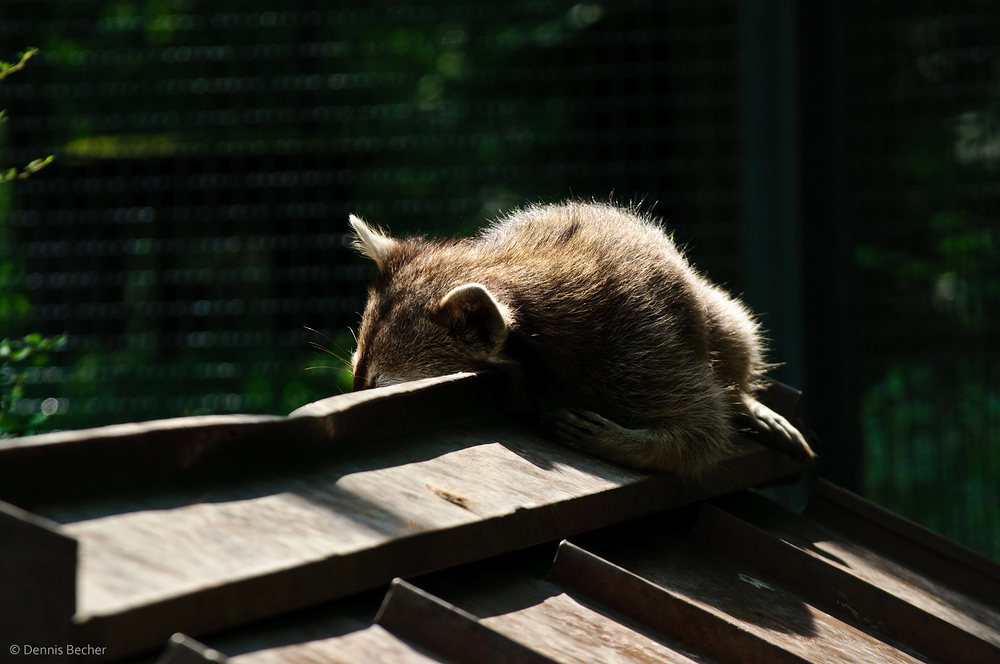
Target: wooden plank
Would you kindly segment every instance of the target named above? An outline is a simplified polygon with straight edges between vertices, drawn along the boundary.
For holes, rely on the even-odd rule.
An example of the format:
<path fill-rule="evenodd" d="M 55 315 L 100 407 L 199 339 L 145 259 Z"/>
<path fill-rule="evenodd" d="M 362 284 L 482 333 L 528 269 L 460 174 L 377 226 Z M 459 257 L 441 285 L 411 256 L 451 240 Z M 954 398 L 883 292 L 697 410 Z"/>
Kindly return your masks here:
<path fill-rule="evenodd" d="M 646 630 L 623 615 L 584 601 L 556 583 L 536 578 L 522 569 L 492 561 L 481 565 L 444 572 L 415 580 L 415 584 L 476 617 L 485 625 L 532 649 L 557 661 L 581 664 L 626 664 L 639 661 L 648 664 L 691 664 L 702 659 L 688 652 L 677 642 Z"/>
<path fill-rule="evenodd" d="M 31 510 L 40 504 L 149 490 L 158 486 L 175 486 L 180 482 L 209 481 L 254 469 L 272 470 L 297 461 L 363 454 L 375 441 L 385 440 L 454 423 L 490 417 L 498 412 L 506 379 L 496 371 L 450 375 L 333 397 L 303 406 L 288 417 L 239 415 L 200 416 L 118 425 L 0 440 L 0 499 Z M 800 393 L 786 386 L 772 382 L 761 400 L 801 425 Z"/>
<path fill-rule="evenodd" d="M 71 636 L 81 643 L 102 644 L 110 660 L 160 647 L 175 631 L 197 636 L 384 585 L 396 576 L 420 574 L 578 533 L 795 474 L 803 466 L 749 442 L 701 482 L 688 484 L 666 475 L 633 471 L 554 444 L 538 430 L 492 417 L 500 379 L 493 373 L 439 378 L 323 400 L 283 418 L 191 418 L 26 438 L 0 445 L 0 483 L 1 488 L 36 506 L 36 512 L 61 524 L 60 533 L 79 541 L 78 596 Z"/>
<path fill-rule="evenodd" d="M 939 661 L 974 663 L 1000 660 L 1000 632 L 990 625 L 985 625 L 949 602 L 944 588 L 929 592 L 933 584 L 914 585 L 915 575 L 906 575 L 896 563 L 843 538 L 760 497 L 745 494 L 736 499 L 731 497 L 721 503 L 740 518 L 707 504 L 695 530 L 699 538 L 725 554 L 750 565 L 842 619 L 860 628 L 890 637 Z"/>
<path fill-rule="evenodd" d="M 117 503 L 108 506 L 108 515 L 76 521 L 76 517 L 100 514 L 101 505 L 87 504 L 52 512 L 82 544 L 80 617 L 124 611 L 175 594 L 183 594 L 227 578 L 248 577 L 368 550 L 400 539 L 515 513 L 520 509 L 607 490 L 641 477 L 635 473 L 559 448 L 546 457 L 545 442 L 527 433 L 488 428 L 456 429 L 392 445 L 360 462 L 328 465 L 307 475 L 281 477 L 216 492 L 164 496 L 163 508 L 116 513 Z M 525 450 L 552 465 L 547 471 L 510 450 Z M 580 469 L 564 462 L 579 456 Z"/>
<path fill-rule="evenodd" d="M 293 645 L 316 641 L 334 640 L 367 629 L 373 625 L 374 618 L 385 596 L 385 586 L 379 588 L 315 606 L 291 612 L 262 621 L 257 621 L 199 638 L 204 643 L 232 658 L 260 651 L 274 651 Z"/>
<path fill-rule="evenodd" d="M 9 648 L 27 646 L 65 648 L 70 642 L 71 621 L 75 610 L 76 598 L 77 542 L 56 524 L 6 503 L 0 502 L 0 651 L 6 656 Z M 63 661 L 62 657 L 54 656 L 48 661 Z"/>
<path fill-rule="evenodd" d="M 534 605 L 515 612 L 487 617 L 482 623 L 558 661 L 597 664 L 626 664 L 640 661 L 644 664 L 692 664 L 701 658 L 686 655 L 682 646 L 669 647 L 661 637 L 633 627 L 582 603 L 565 591 Z"/>
<path fill-rule="evenodd" d="M 27 508 L 68 499 L 139 490 L 145 492 L 154 486 L 213 479 L 253 469 L 271 469 L 301 460 L 362 453 L 374 441 L 485 416 L 495 412 L 497 395 L 503 384 L 503 377 L 491 371 L 478 374 L 458 374 L 343 395 L 304 406 L 287 417 L 239 415 L 197 416 L 38 435 L 0 441 L 0 498 Z"/>
<path fill-rule="evenodd" d="M 178 630 L 195 636 L 386 584 L 395 576 L 424 573 L 582 532 L 786 476 L 801 469 L 794 462 L 750 443 L 699 484 L 684 483 L 671 476 L 633 471 L 553 444 L 537 432 L 506 424 L 452 429 L 383 446 L 363 460 L 330 464 L 308 476 L 258 481 L 236 489 L 163 498 L 166 504 L 138 511 L 120 511 L 120 505 L 81 504 L 52 511 L 81 544 L 77 637 L 110 645 L 118 656 L 157 646 Z"/>
<path fill-rule="evenodd" d="M 328 662 L 342 664 L 436 664 L 442 660 L 418 649 L 395 636 L 379 625 L 373 625 L 365 629 L 342 636 L 266 649 L 229 658 L 229 664 L 315 664 Z"/>
<path fill-rule="evenodd" d="M 554 660 L 485 625 L 470 614 L 400 579 L 395 579 L 376 618 L 376 623 L 401 638 L 433 653 L 441 659 L 458 664 L 554 664 Z"/>
<path fill-rule="evenodd" d="M 746 664 L 773 662 L 830 664 L 864 662 L 898 662 L 916 664 L 919 660 L 899 651 L 808 604 L 781 589 L 746 574 L 745 569 L 705 555 L 684 538 L 651 536 L 634 542 L 618 541 L 601 548 L 603 558 L 568 543 L 560 547 L 551 578 L 558 584 L 620 612 L 650 629 L 669 635 L 690 650 L 721 663 Z"/>
<path fill-rule="evenodd" d="M 290 428 L 284 418 L 260 416 L 232 415 L 189 417 L 133 424 L 123 424 L 78 431 L 70 431 L 0 440 L 0 498 L 31 509 L 41 502 L 53 502 L 104 493 L 113 490 L 143 489 L 162 481 L 167 474 L 193 478 L 200 468 L 211 467 L 214 458 L 233 456 L 236 444 L 259 453 L 272 446 L 276 435 Z M 298 431 L 296 437 L 310 438 L 307 431 Z M 297 421 L 292 428 L 304 429 Z"/>
<path fill-rule="evenodd" d="M 1000 612 L 1000 564 L 833 484 L 819 479 L 815 484 L 804 514 L 810 519 L 839 532 L 854 541 L 863 543 L 883 556 L 918 572 L 921 576 L 932 579 L 974 598 Z"/>

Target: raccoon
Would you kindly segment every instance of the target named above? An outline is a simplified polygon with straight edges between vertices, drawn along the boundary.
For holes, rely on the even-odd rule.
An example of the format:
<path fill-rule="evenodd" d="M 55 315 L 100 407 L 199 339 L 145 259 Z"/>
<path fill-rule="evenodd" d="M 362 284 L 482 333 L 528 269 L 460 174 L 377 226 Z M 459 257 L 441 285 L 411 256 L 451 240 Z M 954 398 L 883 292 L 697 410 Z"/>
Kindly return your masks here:
<path fill-rule="evenodd" d="M 763 441 L 801 461 L 815 456 L 803 437 L 789 422 L 754 399 L 766 367 L 759 327 L 747 308 L 698 273 L 656 221 L 635 211 L 606 204 L 569 201 L 557 204 L 531 206 L 501 218 L 473 239 L 430 241 L 420 238 L 394 239 L 351 215 L 355 249 L 375 262 L 378 269 L 360 325 L 352 366 L 355 391 L 463 371 L 495 368 L 509 375 L 510 409 L 535 418 L 564 445 L 634 468 L 653 469 L 697 478 L 730 453 L 734 419 L 762 435 Z"/>

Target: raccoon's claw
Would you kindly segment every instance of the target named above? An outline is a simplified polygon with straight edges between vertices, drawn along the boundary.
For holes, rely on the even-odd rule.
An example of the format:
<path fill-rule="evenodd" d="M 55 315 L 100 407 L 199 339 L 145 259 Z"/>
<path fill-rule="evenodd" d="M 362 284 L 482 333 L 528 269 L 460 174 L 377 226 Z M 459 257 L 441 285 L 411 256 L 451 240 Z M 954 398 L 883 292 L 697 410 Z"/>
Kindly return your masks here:
<path fill-rule="evenodd" d="M 586 442 L 598 437 L 605 436 L 614 423 L 593 412 L 580 409 L 561 409 L 541 415 L 541 424 L 559 438 L 562 443 L 572 448 L 584 451 L 591 451 Z"/>
<path fill-rule="evenodd" d="M 649 447 L 644 430 L 628 429 L 596 413 L 584 409 L 568 408 L 553 411 L 543 414 L 540 419 L 541 424 L 563 444 L 571 448 L 581 451 L 634 468 L 641 468 L 649 465 Z"/>
<path fill-rule="evenodd" d="M 754 401 L 748 405 L 747 414 L 749 432 L 762 443 L 775 450 L 786 454 L 796 461 L 803 462 L 816 458 L 815 454 L 801 433 L 785 418 L 764 405 Z"/>

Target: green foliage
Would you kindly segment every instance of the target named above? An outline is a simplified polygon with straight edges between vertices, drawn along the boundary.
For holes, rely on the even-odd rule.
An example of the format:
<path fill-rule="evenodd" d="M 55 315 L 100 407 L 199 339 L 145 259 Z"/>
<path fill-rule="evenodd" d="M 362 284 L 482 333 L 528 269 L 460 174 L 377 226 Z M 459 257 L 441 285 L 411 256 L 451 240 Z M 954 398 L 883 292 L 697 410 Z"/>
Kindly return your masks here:
<path fill-rule="evenodd" d="M 39 334 L 31 334 L 19 339 L 3 339 L 0 343 L 0 439 L 37 433 L 48 418 L 57 412 L 58 401 L 50 398 L 43 401 L 37 410 L 24 398 L 25 384 L 49 364 L 51 352 L 57 350 L 65 344 L 66 335 L 44 338 Z"/>
<path fill-rule="evenodd" d="M 51 154 L 47 157 L 33 160 L 20 171 L 16 168 L 10 168 L 5 172 L 0 172 L 0 183 L 8 182 L 17 179 L 24 179 L 51 163 L 54 158 Z M 31 48 L 20 54 L 18 62 L 13 64 L 0 60 L 0 81 L 11 74 L 23 69 L 28 60 L 40 51 L 36 48 Z M 0 125 L 7 120 L 5 111 L 0 110 Z"/>
<path fill-rule="evenodd" d="M 22 319 L 29 311 L 30 305 L 26 297 L 17 291 L 20 280 L 21 271 L 15 262 L 4 260 L 0 265 L 0 321 L 12 321 Z"/>
<path fill-rule="evenodd" d="M 33 160 L 27 164 L 20 172 L 17 168 L 11 167 L 4 173 L 0 173 L 0 183 L 11 181 L 17 179 L 26 179 L 52 162 L 54 158 L 53 154 L 47 157 Z"/>
<path fill-rule="evenodd" d="M 894 511 L 914 517 L 926 526 L 996 558 L 1000 552 L 1000 529 L 996 526 L 1000 511 L 1000 495 L 996 483 L 1000 465 L 1000 373 L 996 368 L 970 362 L 938 364 L 918 361 L 892 364 L 882 381 L 865 392 L 862 404 L 862 421 L 866 435 L 866 491 L 869 498 Z"/>
<path fill-rule="evenodd" d="M 10 168 L 5 172 L 0 172 L 0 323 L 9 323 L 20 320 L 28 313 L 30 306 L 27 299 L 19 290 L 22 273 L 21 263 L 13 259 L 12 254 L 13 242 L 2 214 L 9 206 L 9 190 L 2 185 L 13 180 L 25 179 L 53 161 L 53 155 L 45 158 L 33 160 L 20 171 L 16 168 Z M 29 59 L 38 53 L 38 49 L 32 48 L 20 53 L 18 62 L 13 64 L 0 60 L 0 81 L 23 68 Z M 0 110 L 0 125 L 7 121 L 6 111 Z M 0 328 L 0 333 L 4 334 L 8 332 L 3 324 Z"/>
<path fill-rule="evenodd" d="M 23 68 L 28 60 L 40 51 L 36 48 L 30 48 L 19 55 L 19 62 L 12 64 L 4 61 L 0 61 L 0 80 L 2 80 L 11 74 L 23 69 Z"/>
<path fill-rule="evenodd" d="M 880 101 L 895 113 L 892 131 L 883 129 L 883 141 L 865 157 L 884 169 L 866 193 L 872 217 L 858 225 L 861 242 L 854 253 L 859 270 L 860 317 L 868 324 L 859 331 L 882 346 L 859 369 L 866 384 L 861 397 L 865 461 L 865 492 L 868 497 L 929 527 L 1000 559 L 1000 379 L 997 344 L 1000 339 L 1000 235 L 996 223 L 996 173 L 1000 165 L 1000 107 L 995 94 L 1000 61 L 994 54 L 973 68 L 955 58 L 962 45 L 996 45 L 996 36 L 979 30 L 959 31 L 914 7 L 882 43 L 899 57 L 885 57 L 884 77 L 894 81 L 893 98 L 912 100 L 906 105 Z M 987 79 L 994 83 L 978 86 L 976 95 L 944 95 L 941 91 Z M 869 94 L 878 99 L 880 83 Z"/>
<path fill-rule="evenodd" d="M 18 339 L 3 339 L 0 343 L 0 439 L 38 433 L 47 419 L 58 411 L 58 400 L 50 398 L 43 401 L 38 409 L 33 408 L 33 402 L 25 399 L 25 385 L 50 362 L 50 353 L 65 345 L 66 335 L 45 338 L 41 334 L 33 333 Z M 6 322 L 5 328 L 26 316 L 30 307 L 27 299 L 19 290 L 22 273 L 21 264 L 10 256 L 12 243 L 5 224 L 0 221 L 0 321 Z M 12 168 L 0 173 L 0 185 L 14 180 L 27 178 L 52 162 L 53 155 L 34 160 L 22 169 Z M 28 60 L 39 52 L 35 47 L 20 53 L 17 63 L 0 62 L 0 80 L 24 68 Z M 3 190 L 0 194 L 0 211 L 7 207 L 9 193 Z M 0 123 L 7 121 L 5 111 L 0 111 Z"/>

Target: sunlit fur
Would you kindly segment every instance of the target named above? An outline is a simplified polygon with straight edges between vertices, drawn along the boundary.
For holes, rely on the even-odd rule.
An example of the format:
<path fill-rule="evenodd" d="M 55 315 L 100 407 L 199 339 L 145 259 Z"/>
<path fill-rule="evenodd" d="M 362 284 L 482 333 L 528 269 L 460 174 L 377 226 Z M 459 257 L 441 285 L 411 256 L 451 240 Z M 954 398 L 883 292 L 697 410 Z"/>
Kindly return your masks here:
<path fill-rule="evenodd" d="M 356 389 L 486 367 L 500 368 L 511 376 L 511 407 L 518 411 L 537 414 L 564 442 L 622 463 L 697 476 L 729 453 L 733 414 L 758 405 L 751 397 L 765 368 L 758 326 L 746 308 L 697 273 L 658 224 L 632 211 L 604 204 L 570 202 L 525 208 L 498 221 L 474 239 L 437 242 L 416 238 L 395 240 L 352 217 L 357 248 L 380 266 L 361 322 L 353 365 Z M 467 291 L 473 301 L 466 309 L 442 313 L 442 302 L 453 289 L 470 284 L 482 285 Z M 492 301 L 498 308 L 491 327 L 481 322 Z M 580 422 L 581 412 L 600 424 Z"/>

